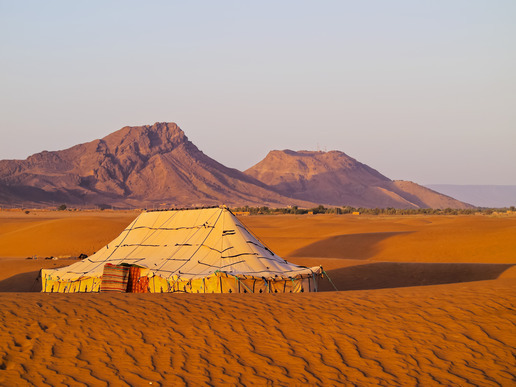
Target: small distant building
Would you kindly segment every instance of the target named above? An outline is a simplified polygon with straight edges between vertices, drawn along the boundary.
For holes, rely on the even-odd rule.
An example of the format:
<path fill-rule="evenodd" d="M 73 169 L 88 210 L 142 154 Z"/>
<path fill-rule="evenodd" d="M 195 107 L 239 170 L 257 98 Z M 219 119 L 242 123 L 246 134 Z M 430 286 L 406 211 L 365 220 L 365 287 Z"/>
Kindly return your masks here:
<path fill-rule="evenodd" d="M 360 215 L 360 212 L 353 212 L 352 215 Z"/>
<path fill-rule="evenodd" d="M 250 214 L 250 212 L 246 211 L 233 211 L 233 214 L 237 216 L 249 216 Z"/>

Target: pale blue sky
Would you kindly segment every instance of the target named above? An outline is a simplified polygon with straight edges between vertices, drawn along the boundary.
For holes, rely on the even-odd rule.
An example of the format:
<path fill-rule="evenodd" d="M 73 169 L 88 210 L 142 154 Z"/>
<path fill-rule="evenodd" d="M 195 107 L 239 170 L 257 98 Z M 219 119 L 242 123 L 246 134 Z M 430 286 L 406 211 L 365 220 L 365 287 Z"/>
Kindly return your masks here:
<path fill-rule="evenodd" d="M 208 155 L 230 167 L 244 170 L 262 159 L 272 149 L 340 150 L 394 179 L 412 180 L 418 183 L 479 184 L 516 184 L 516 0 L 456 1 L 112 1 L 0 1 L 0 159 L 21 158 L 43 150 L 59 150 L 106 135 L 126 125 L 152 124 L 158 121 L 176 121 L 194 143 Z"/>

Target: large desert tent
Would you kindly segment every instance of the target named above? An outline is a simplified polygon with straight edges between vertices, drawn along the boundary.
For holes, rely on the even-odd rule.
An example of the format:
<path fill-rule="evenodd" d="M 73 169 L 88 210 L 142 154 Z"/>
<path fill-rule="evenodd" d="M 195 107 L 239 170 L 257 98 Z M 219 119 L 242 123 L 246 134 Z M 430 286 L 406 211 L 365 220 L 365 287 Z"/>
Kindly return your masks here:
<path fill-rule="evenodd" d="M 70 266 L 56 269 L 41 269 L 42 292 L 57 292 L 61 293 L 117 291 L 122 292 L 157 292 L 218 293 L 291 293 L 317 291 L 319 282 L 324 272 L 321 266 L 308 268 L 290 263 L 276 255 L 248 230 L 226 206 L 183 210 L 147 211 L 142 213 L 114 240 L 91 256 Z"/>

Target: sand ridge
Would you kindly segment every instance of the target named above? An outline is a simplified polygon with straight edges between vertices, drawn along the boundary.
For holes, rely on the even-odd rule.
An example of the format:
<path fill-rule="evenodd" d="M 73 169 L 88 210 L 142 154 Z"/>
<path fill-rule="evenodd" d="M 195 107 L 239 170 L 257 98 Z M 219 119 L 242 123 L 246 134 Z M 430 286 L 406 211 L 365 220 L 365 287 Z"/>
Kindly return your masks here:
<path fill-rule="evenodd" d="M 370 259 L 375 261 L 494 263 L 516 263 L 516 253 L 514 243 L 516 236 L 516 216 L 361 216 L 343 215 L 290 216 L 274 215 L 240 217 L 241 221 L 277 254 L 283 257 L 313 257 L 355 259 Z M 61 212 L 40 213 L 36 212 L 28 214 L 0 211 L 0 257 L 25 257 L 35 255 L 73 256 L 81 253 L 92 254 L 112 240 L 139 214 L 135 211 Z"/>
<path fill-rule="evenodd" d="M 287 258 L 291 257 L 314 256 L 330 258 L 359 259 L 369 259 L 377 261 L 434 262 L 463 262 L 516 263 L 516 249 L 513 244 L 516 237 L 516 216 L 383 216 L 318 215 L 314 216 L 297 216 L 294 221 L 287 216 L 259 216 L 243 218 L 244 223 L 248 226 L 278 254 Z"/>
<path fill-rule="evenodd" d="M 322 264 L 340 291 L 303 294 L 188 294 L 53 294 L 29 293 L 41 267 L 55 267 L 74 261 L 10 258 L 0 258 L 0 292 L 0 309 L 0 385 L 32 385 L 45 386 L 68 385 L 230 385 L 295 385 L 418 386 L 422 385 L 507 386 L 515 384 L 516 332 L 516 248 L 514 244 L 516 217 L 407 216 L 402 217 L 304 216 L 257 216 L 240 218 L 256 235 L 277 253 L 295 263 L 310 266 Z M 113 212 L 81 214 L 34 214 L 0 215 L 0 248 L 19 257 L 26 253 L 57 255 L 57 251 L 65 255 L 89 246 L 95 250 L 113 239 L 138 214 Z M 331 290 L 330 282 L 324 282 L 321 290 Z M 98 227 L 101 233 L 87 232 L 91 226 Z M 35 221 L 24 220 L 31 215 Z"/>
<path fill-rule="evenodd" d="M 222 384 L 267 385 L 309 384 L 314 385 L 444 385 L 481 386 L 511 385 L 515 379 L 514 361 L 516 342 L 515 288 L 512 283 L 501 281 L 494 284 L 485 282 L 416 288 L 292 295 L 190 295 L 174 294 L 156 295 L 6 294 L 0 299 L 0 322 L 4 328 L 0 332 L 0 383 L 7 385 L 31 383 L 41 386 L 50 385 L 218 385 Z"/>
<path fill-rule="evenodd" d="M 66 211 L 60 212 L 43 212 L 34 211 L 24 216 L 19 213 L 0 212 L 0 257 L 26 257 L 35 255 L 40 257 L 55 256 L 77 256 L 82 253 L 90 255 L 111 241 L 117 235 L 137 216 L 139 212 L 131 211 L 117 213 L 109 212 L 70 212 Z"/>

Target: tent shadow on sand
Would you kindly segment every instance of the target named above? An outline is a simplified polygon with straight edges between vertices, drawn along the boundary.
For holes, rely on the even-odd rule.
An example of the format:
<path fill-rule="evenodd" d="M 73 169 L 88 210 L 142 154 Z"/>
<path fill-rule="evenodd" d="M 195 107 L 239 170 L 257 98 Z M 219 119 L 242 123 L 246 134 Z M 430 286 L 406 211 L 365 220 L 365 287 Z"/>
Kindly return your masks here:
<path fill-rule="evenodd" d="M 287 261 L 291 258 L 303 265 L 303 257 L 316 257 L 324 267 L 324 260 L 329 258 L 333 261 L 343 259 L 348 263 L 344 267 L 327 268 L 326 271 L 339 291 L 352 290 L 364 290 L 445 284 L 498 279 L 506 270 L 508 276 L 516 278 L 516 264 L 464 263 L 376 262 L 363 262 L 376 254 L 379 249 L 378 244 L 384 240 L 406 232 L 379 232 L 377 233 L 368 233 L 340 235 L 321 240 L 301 248 L 286 256 Z M 38 279 L 40 271 L 31 271 L 18 274 L 0 281 L 0 292 L 40 292 L 42 283 Z M 327 279 L 323 279 L 319 286 L 319 291 L 333 291 L 333 287 Z"/>
<path fill-rule="evenodd" d="M 390 262 L 374 262 L 376 263 L 363 264 L 330 270 L 326 271 L 339 291 L 346 290 L 363 290 L 432 285 L 479 281 L 497 279 L 506 271 L 516 265 L 512 264 L 459 263 L 424 263 Z M 326 278 L 319 286 L 319 291 L 330 291 L 335 290 Z"/>
<path fill-rule="evenodd" d="M 38 271 L 33 271 L 17 274 L 5 279 L 0 282 L 0 292 L 40 292 L 41 288 L 41 282 L 39 279 L 40 270 L 36 270 Z"/>
<path fill-rule="evenodd" d="M 495 279 L 515 264 L 463 263 L 428 263 L 396 262 L 372 262 L 325 270 L 338 290 L 362 290 L 431 285 L 478 281 Z M 298 249 L 288 255 L 286 259 L 293 258 L 314 257 L 321 258 L 323 267 L 325 258 L 363 261 L 373 257 L 380 251 L 380 243 L 387 239 L 398 235 L 412 233 L 408 232 L 382 232 L 349 234 L 333 236 L 313 243 Z M 335 290 L 326 278 L 319 286 L 319 291 L 328 291 Z"/>
<path fill-rule="evenodd" d="M 398 235 L 412 233 L 409 231 L 405 232 L 386 232 L 364 233 L 339 235 L 330 237 L 313 243 L 298 249 L 288 255 L 288 257 L 309 257 L 332 258 L 353 259 L 364 260 L 373 257 L 381 249 L 377 246 L 381 241 Z"/>

